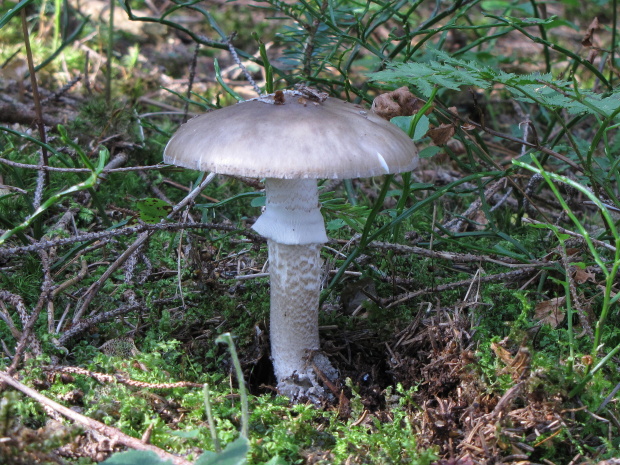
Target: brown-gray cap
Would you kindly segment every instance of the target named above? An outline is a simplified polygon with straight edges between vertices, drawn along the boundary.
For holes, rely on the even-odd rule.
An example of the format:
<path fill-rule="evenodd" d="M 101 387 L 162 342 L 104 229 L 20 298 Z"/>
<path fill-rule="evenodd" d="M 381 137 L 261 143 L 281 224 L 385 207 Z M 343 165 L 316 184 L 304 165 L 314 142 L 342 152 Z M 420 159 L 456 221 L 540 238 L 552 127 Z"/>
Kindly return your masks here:
<path fill-rule="evenodd" d="M 289 179 L 357 178 L 411 171 L 417 166 L 418 158 L 416 147 L 409 137 L 397 127 L 359 105 L 328 97 L 322 101 L 313 101 L 297 91 L 283 91 L 276 100 L 273 95 L 247 101 L 199 116 L 182 125 L 169 142 L 164 152 L 164 162 L 197 170 L 249 177 L 261 177 Z"/>

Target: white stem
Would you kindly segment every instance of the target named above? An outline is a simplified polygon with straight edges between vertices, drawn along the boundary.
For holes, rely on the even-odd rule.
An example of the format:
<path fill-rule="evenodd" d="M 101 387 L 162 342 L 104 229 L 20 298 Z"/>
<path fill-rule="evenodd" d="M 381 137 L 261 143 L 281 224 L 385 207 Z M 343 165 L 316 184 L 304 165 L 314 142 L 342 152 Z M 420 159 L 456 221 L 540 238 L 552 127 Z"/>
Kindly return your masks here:
<path fill-rule="evenodd" d="M 323 243 L 327 242 L 324 221 L 320 212 L 316 179 L 296 180 L 267 179 L 265 183 L 267 196 L 265 211 L 253 226 L 256 231 L 268 239 L 271 298 L 270 331 L 272 358 L 279 391 L 293 398 L 321 393 L 309 360 L 329 377 L 335 377 L 335 371 L 325 356 L 312 354 L 319 349 L 318 315 L 321 275 L 321 264 L 320 251 Z"/>
<path fill-rule="evenodd" d="M 269 239 L 270 288 L 271 296 L 270 331 L 272 356 L 276 376 L 279 382 L 291 377 L 295 373 L 303 378 L 308 370 L 307 359 L 310 351 L 319 350 L 318 314 L 321 264 L 320 254 L 321 244 L 299 245 L 283 245 Z"/>

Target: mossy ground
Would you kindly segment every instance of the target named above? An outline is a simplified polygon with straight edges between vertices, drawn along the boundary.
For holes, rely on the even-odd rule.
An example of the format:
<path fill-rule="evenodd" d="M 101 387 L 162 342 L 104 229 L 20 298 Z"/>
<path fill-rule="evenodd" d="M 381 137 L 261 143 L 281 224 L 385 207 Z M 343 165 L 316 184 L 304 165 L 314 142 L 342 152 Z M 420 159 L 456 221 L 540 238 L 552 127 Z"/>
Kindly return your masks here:
<path fill-rule="evenodd" d="M 570 166 L 549 159 L 548 172 L 564 173 L 602 193 L 601 198 L 617 192 L 616 120 L 610 117 L 600 150 L 587 154 L 603 118 L 587 117 L 573 121 L 567 109 L 519 100 L 498 84 L 487 90 L 440 88 L 428 118 L 429 125 L 453 124 L 456 137 L 423 161 L 413 177 L 395 176 L 382 199 L 383 178 L 344 182 L 321 181 L 321 201 L 331 241 L 325 249 L 323 306 L 320 314 L 322 348 L 342 375 L 323 405 L 296 404 L 276 395 L 268 350 L 269 285 L 267 278 L 240 279 L 264 270 L 266 244 L 248 231 L 263 203 L 260 181 L 219 177 L 174 221 L 201 221 L 217 227 L 155 232 L 141 249 L 106 279 L 88 308 L 85 319 L 106 313 L 133 303 L 141 303 L 135 310 L 94 324 L 59 348 L 57 339 L 77 323 L 71 319 L 87 292 L 135 240 L 135 234 L 47 248 L 53 295 L 37 320 L 36 335 L 44 352 L 19 364 L 18 377 L 23 383 L 87 416 L 141 438 L 147 432 L 151 444 L 195 460 L 203 450 L 215 450 L 205 414 L 204 391 L 195 387 L 157 388 L 155 385 L 177 381 L 208 384 L 219 440 L 226 445 L 237 437 L 243 421 L 236 379 L 227 347 L 216 343 L 217 336 L 230 331 L 239 351 L 246 389 L 250 393 L 249 464 L 471 464 L 473 463 L 589 463 L 620 455 L 616 355 L 595 367 L 615 347 L 620 347 L 619 313 L 613 305 L 605 321 L 601 319 L 605 289 L 617 292 L 617 279 L 605 279 L 597 260 L 614 261 L 609 248 L 590 248 L 553 232 L 553 225 L 576 229 L 544 183 L 530 191 L 531 173 L 513 168 L 512 159 L 532 160 L 513 139 L 522 137 L 526 111 L 538 140 L 580 166 L 576 172 Z M 215 81 L 215 57 L 230 90 L 247 97 L 255 95 L 228 52 L 224 36 L 198 50 L 192 93 L 187 93 L 194 43 L 184 29 L 189 23 L 194 34 L 219 35 L 219 30 L 238 31 L 234 42 L 253 78 L 263 85 L 270 69 L 258 65 L 260 44 L 276 70 L 278 89 L 304 81 L 340 97 L 370 102 L 382 85 L 369 87 L 366 75 L 386 61 L 379 51 L 403 44 L 398 59 L 427 63 L 433 48 L 507 72 L 546 72 L 545 54 L 530 41 L 524 52 L 513 26 L 489 25 L 490 16 L 499 13 L 513 22 L 540 12 L 539 3 L 471 2 L 435 21 L 433 1 L 397 14 L 378 2 L 270 3 L 287 21 L 275 20 L 271 12 L 239 3 L 201 13 L 206 6 L 178 10 L 187 16 L 170 16 L 178 25 L 155 33 L 141 25 L 139 35 L 119 25 L 114 42 L 112 100 L 105 100 L 106 23 L 99 17 L 88 20 L 80 40 L 73 42 L 36 74 L 45 97 L 80 73 L 84 80 L 44 105 L 45 114 L 62 120 L 69 138 L 64 143 L 55 127 L 48 130 L 48 142 L 58 152 L 50 159 L 51 166 L 83 168 L 79 154 L 67 141 L 74 142 L 92 161 L 104 145 L 113 157 L 126 156 L 123 167 L 148 167 L 160 163 L 162 150 L 182 119 L 217 106 L 233 105 L 236 99 Z M 17 234 L 1 247 L 16 247 L 41 240 L 142 225 L 139 202 L 152 197 L 176 204 L 204 174 L 172 167 L 109 173 L 97 186 L 66 196 L 49 207 L 22 235 Z M 49 413 L 37 403 L 8 389 L 0 397 L 0 455 L 8 463 L 96 464 L 120 449 L 68 423 L 50 421 Z M 27 9 L 34 55 L 38 63 L 51 52 L 83 18 L 76 7 L 35 1 Z M 0 228 L 6 232 L 35 210 L 36 171 L 0 162 Z M 38 304 L 44 277 L 41 256 L 36 253 L 0 254 L 0 290 L 19 296 L 29 312 Z M 38 165 L 41 149 L 29 139 L 36 131 L 25 125 L 3 120 L 0 157 L 14 162 Z M 561 192 L 593 237 L 612 245 L 615 227 L 569 188 Z M 21 331 L 24 324 L 13 300 L 0 299 L 3 366 L 8 367 L 18 338 L 6 321 Z M 597 89 L 597 80 L 583 62 L 554 48 L 551 69 L 559 79 L 574 75 L 581 85 Z M 574 12 L 571 1 L 553 5 L 563 22 L 557 44 L 568 48 L 590 23 Z M 19 17 L 16 16 L 2 27 L 0 57 L 24 59 Z M 153 384 L 152 388 L 98 380 L 95 375 L 71 374 L 43 369 L 53 363 Z M 50 171 L 43 198 L 82 182 L 88 174 Z M 583 271 L 571 312 L 564 305 L 555 321 L 539 310 L 555 298 L 572 297 L 567 284 Z M 378 240 L 433 252 L 430 256 L 372 245 L 355 252 L 360 240 L 385 227 Z M 11 102 L 32 106 L 30 89 L 22 97 L 16 79 L 0 74 L 3 93 L 16 97 Z M 497 197 L 484 198 L 474 217 L 463 213 L 499 177 L 506 182 Z M 161 2 L 134 2 L 132 8 L 153 15 Z M 603 48 L 613 49 L 610 24 L 599 32 Z M 485 277 L 518 271 L 532 264 L 533 271 L 484 282 Z M 463 217 L 466 225 L 456 232 L 444 227 L 453 218 Z M 336 283 L 331 281 L 352 253 L 359 253 Z M 533 216 L 549 225 L 545 230 L 525 224 L 522 220 Z M 482 126 L 447 118 L 446 107 Z M 480 260 L 446 259 L 448 253 L 469 254 Z M 600 348 L 588 328 L 600 323 Z M 539 208 L 537 213 L 525 211 L 526 194 Z M 596 2 L 607 16 L 615 17 L 609 2 Z M 563 141 L 552 144 L 549 137 L 571 129 Z M 348 308 L 352 297 L 362 297 L 361 308 Z M 417 141 L 421 149 L 432 145 L 428 136 Z M 550 20 L 547 25 L 550 35 L 561 26 Z M 567 271 L 561 260 L 564 252 L 573 268 Z M 468 182 L 437 192 L 468 176 Z M 184 97 L 193 99 L 186 116 Z M 0 6 L 0 19 L 11 6 Z M 618 206 L 618 195 L 605 199 Z M 367 219 L 377 213 L 367 230 Z"/>

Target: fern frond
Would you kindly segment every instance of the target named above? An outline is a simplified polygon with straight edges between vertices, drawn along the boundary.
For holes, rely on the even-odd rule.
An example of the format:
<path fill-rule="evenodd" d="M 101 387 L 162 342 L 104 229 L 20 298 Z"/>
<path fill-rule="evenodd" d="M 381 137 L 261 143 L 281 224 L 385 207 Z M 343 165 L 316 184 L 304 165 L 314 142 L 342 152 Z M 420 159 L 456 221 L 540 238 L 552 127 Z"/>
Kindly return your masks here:
<path fill-rule="evenodd" d="M 397 85 L 410 85 L 416 87 L 422 96 L 429 98 L 434 87 L 458 90 L 463 86 L 469 86 L 486 89 L 496 85 L 501 85 L 516 98 L 522 101 L 539 104 L 552 108 L 565 110 L 572 114 L 592 114 L 607 118 L 620 108 L 620 94 L 616 93 L 605 95 L 586 89 L 576 88 L 576 82 L 558 79 L 550 73 L 517 74 L 495 69 L 452 57 L 442 51 L 435 51 L 436 60 L 425 63 L 391 63 L 386 70 L 370 74 L 370 80 Z"/>

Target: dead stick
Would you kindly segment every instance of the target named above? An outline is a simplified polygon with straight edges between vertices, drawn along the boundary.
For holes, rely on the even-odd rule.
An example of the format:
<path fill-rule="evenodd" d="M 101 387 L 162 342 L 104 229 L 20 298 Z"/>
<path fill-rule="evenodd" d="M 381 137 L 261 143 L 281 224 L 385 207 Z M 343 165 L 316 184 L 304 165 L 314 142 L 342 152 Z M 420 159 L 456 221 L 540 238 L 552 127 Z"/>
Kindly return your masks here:
<path fill-rule="evenodd" d="M 555 225 L 552 227 L 557 228 L 558 231 L 580 239 L 585 242 L 585 237 L 581 234 Z M 594 238 L 590 238 L 593 244 L 597 246 L 606 248 L 612 252 L 616 252 L 616 248 L 612 245 Z M 549 223 L 539 221 L 529 218 L 524 218 L 521 220 L 525 223 L 532 224 L 545 225 Z"/>
<path fill-rule="evenodd" d="M 367 248 L 373 248 L 389 250 L 399 253 L 423 256 L 423 257 L 449 260 L 458 263 L 466 263 L 471 262 L 475 263 L 482 262 L 487 262 L 496 264 L 511 268 L 519 269 L 520 268 L 545 267 L 550 266 L 552 262 L 533 261 L 526 263 L 522 263 L 515 259 L 475 254 L 440 251 L 429 250 L 421 247 L 375 241 L 368 243 Z M 340 244 L 347 241 L 336 240 Z"/>
<path fill-rule="evenodd" d="M 115 440 L 119 443 L 129 448 L 154 452 L 159 457 L 163 460 L 169 460 L 175 465 L 191 465 L 191 463 L 185 459 L 171 454 L 153 445 L 146 444 L 139 440 L 123 433 L 117 429 L 80 414 L 56 402 L 41 394 L 37 391 L 24 385 L 10 376 L 5 372 L 0 371 L 0 380 L 35 400 L 41 404 L 46 406 L 90 430 L 95 431 L 107 437 Z"/>
<path fill-rule="evenodd" d="M 265 242 L 264 238 L 246 230 L 241 230 L 234 226 L 221 224 L 201 223 L 158 223 L 156 224 L 146 224 L 127 227 L 109 231 L 103 231 L 84 234 L 67 238 L 63 238 L 51 240 L 42 240 L 26 246 L 12 247 L 10 248 L 0 247 L 0 257 L 10 256 L 58 247 L 79 242 L 105 240 L 115 237 L 136 234 L 146 231 L 174 231 L 182 229 L 200 229 L 215 230 L 229 232 L 234 232 L 247 237 L 253 242 L 257 243 L 261 243 Z"/>
<path fill-rule="evenodd" d="M 94 283 L 90 287 L 86 292 L 83 298 L 81 305 L 75 313 L 73 321 L 76 322 L 80 319 L 102 286 L 112 273 L 117 269 L 144 243 L 145 243 L 154 232 L 142 232 L 128 249 L 112 263 L 100 278 Z M 200 193 L 215 177 L 215 173 L 211 173 L 205 177 L 201 183 L 180 202 L 175 206 L 167 218 L 170 219 L 194 200 Z"/>
<path fill-rule="evenodd" d="M 381 302 L 386 309 L 396 306 L 421 295 L 430 293 L 441 292 L 471 285 L 472 279 L 468 279 L 460 281 L 441 285 L 403 294 L 387 299 L 381 299 Z M 537 270 L 533 267 L 528 268 L 523 268 L 508 272 L 490 275 L 486 275 L 479 278 L 480 282 L 487 282 L 502 281 L 506 282 L 510 280 L 517 279 Z"/>
<path fill-rule="evenodd" d="M 36 123 L 38 128 L 41 142 L 44 144 L 46 143 L 46 134 L 43 119 L 43 115 L 37 81 L 35 72 L 27 22 L 26 12 L 25 8 L 22 8 L 21 15 L 22 28 L 26 50 L 28 67 L 30 76 L 33 98 L 37 119 Z M 47 150 L 44 145 L 41 148 L 41 161 L 40 165 L 49 165 Z M 45 173 L 44 179 L 46 184 L 49 185 L 49 174 Z"/>
<path fill-rule="evenodd" d="M 41 293 L 34 309 L 28 319 L 24 324 L 22 334 L 17 346 L 11 365 L 8 369 L 8 373 L 14 373 L 20 361 L 22 356 L 27 348 L 29 342 L 36 355 L 40 355 L 42 351 L 40 344 L 34 333 L 34 327 L 43 308 L 47 306 L 50 296 L 52 281 L 49 269 L 49 259 L 48 254 L 44 251 L 39 251 L 43 273 L 43 282 L 41 288 Z M 2 383 L 0 383 L 0 388 L 2 388 Z"/>
<path fill-rule="evenodd" d="M 0 157 L 0 164 L 2 164 L 19 168 L 57 172 L 70 173 L 92 173 L 92 170 L 85 168 L 66 168 L 19 163 Z M 101 174 L 111 173 L 115 173 L 131 171 L 158 170 L 171 168 L 167 165 L 159 164 L 158 165 L 138 166 L 119 168 L 108 168 L 112 162 L 112 161 L 102 170 Z M 0 104 L 0 114 L 4 114 L 4 109 L 5 107 Z"/>

